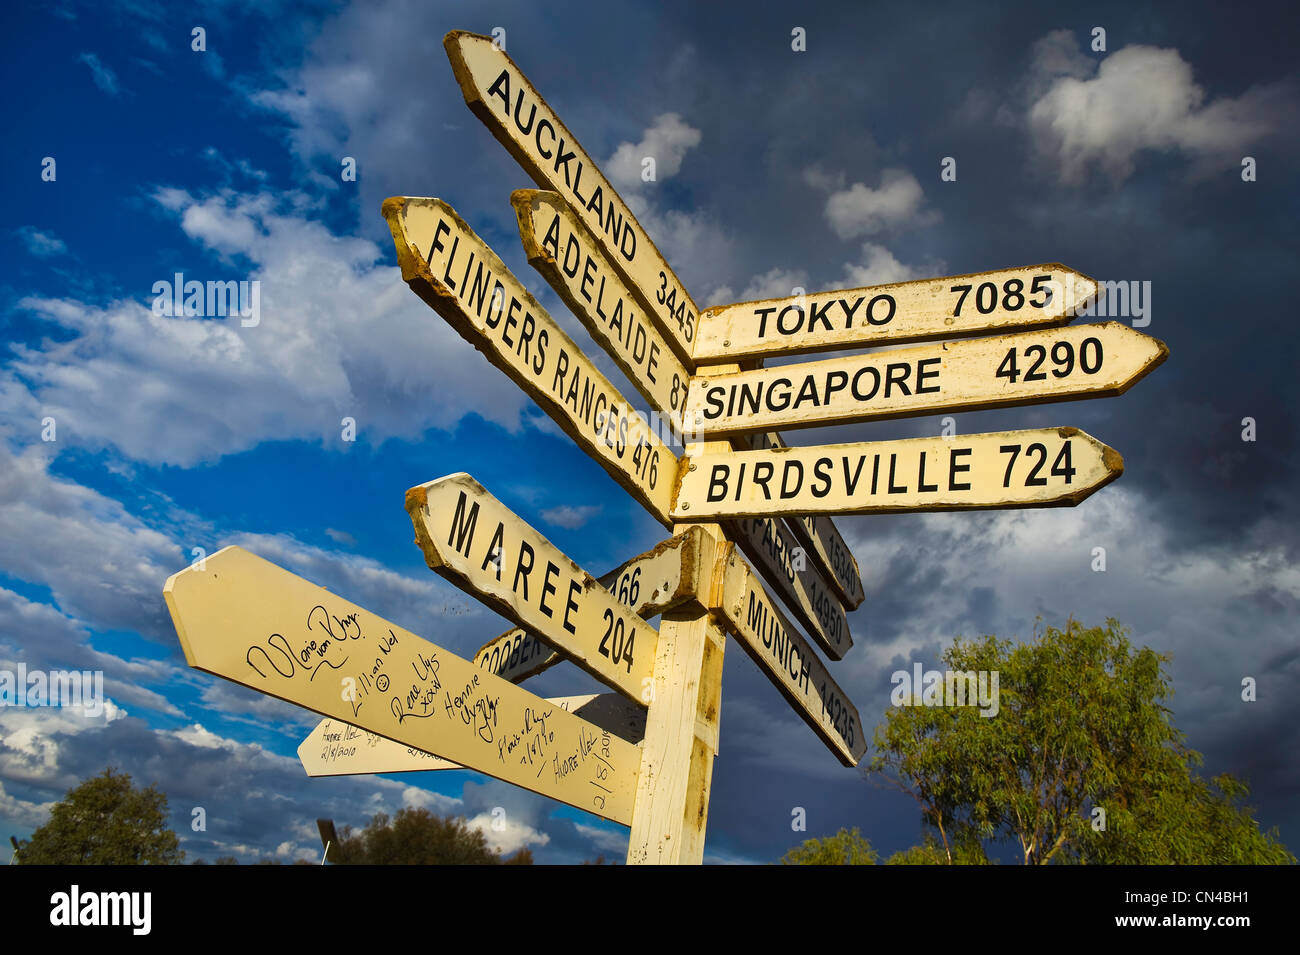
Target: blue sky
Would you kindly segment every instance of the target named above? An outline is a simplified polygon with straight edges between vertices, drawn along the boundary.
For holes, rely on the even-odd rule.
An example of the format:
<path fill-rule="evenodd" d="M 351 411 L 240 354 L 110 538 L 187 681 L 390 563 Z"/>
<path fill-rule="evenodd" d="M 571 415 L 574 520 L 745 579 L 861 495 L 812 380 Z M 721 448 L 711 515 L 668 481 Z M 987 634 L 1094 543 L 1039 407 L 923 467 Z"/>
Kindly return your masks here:
<path fill-rule="evenodd" d="M 406 487 L 462 470 L 596 574 L 666 537 L 661 527 L 401 282 L 380 204 L 387 195 L 437 195 L 454 206 L 617 383 L 624 380 L 523 258 L 508 194 L 529 180 L 465 107 L 441 46 L 446 30 L 505 28 L 509 53 L 612 177 L 700 305 L 1056 261 L 1101 279 L 1151 282 L 1150 333 L 1170 344 L 1171 359 L 1123 398 L 957 415 L 961 432 L 1074 424 L 1124 453 L 1125 476 L 1074 510 L 839 518 L 861 568 L 868 599 L 849 619 L 856 648 L 832 670 L 870 726 L 884 717 L 893 670 L 936 661 L 954 635 L 1029 637 L 1036 621 L 1121 619 L 1137 642 L 1173 655 L 1174 714 L 1211 771 L 1245 775 L 1261 820 L 1295 842 L 1299 758 L 1295 342 L 1287 312 L 1296 255 L 1298 103 L 1292 8 L 1133 4 L 872 5 L 628 4 L 621 6 L 377 2 L 364 4 L 211 4 L 194 12 L 154 3 L 22 5 L 9 12 L 0 70 L 7 90 L 0 310 L 8 345 L 0 361 L 0 668 L 102 668 L 112 706 L 97 720 L 57 709 L 0 709 L 0 834 L 29 835 L 67 788 L 111 763 L 168 793 L 176 827 L 190 856 L 315 856 L 317 816 L 361 826 L 372 813 L 413 804 L 482 820 L 504 805 L 511 823 L 498 842 L 556 863 L 625 853 L 626 830 L 474 774 L 307 779 L 294 754 L 316 717 L 186 667 L 162 600 L 162 582 L 201 549 L 236 543 L 466 656 L 508 625 L 426 569 L 401 503 Z M 790 831 L 791 808 L 806 808 L 809 836 L 856 824 L 886 853 L 919 841 L 914 804 L 840 767 L 735 645 L 728 651 L 707 853 L 711 861 L 769 861 L 806 835 Z M 260 320 L 154 316 L 152 285 L 179 272 L 191 279 L 260 281 Z M 938 434 L 937 417 L 801 432 L 797 444 Z M 564 665 L 527 684 L 542 696 L 596 691 L 590 678 Z M 657 183 L 618 175 L 620 153 L 659 155 Z M 1257 678 L 1258 702 L 1240 700 L 1242 677 Z M 807 29 L 807 53 L 790 50 L 793 27 Z M 957 181 L 939 180 L 944 156 L 957 159 Z M 1107 572 L 1090 569 L 1096 546 L 1107 548 Z M 343 157 L 356 159 L 357 181 L 341 180 Z M 357 420 L 357 441 L 342 440 L 342 418 Z M 191 831 L 193 808 L 205 808 L 207 831 Z M 1245 416 L 1257 421 L 1257 441 L 1240 439 Z M 1245 156 L 1256 159 L 1257 181 L 1241 180 Z M 206 50 L 192 50 L 193 27 L 205 28 Z"/>

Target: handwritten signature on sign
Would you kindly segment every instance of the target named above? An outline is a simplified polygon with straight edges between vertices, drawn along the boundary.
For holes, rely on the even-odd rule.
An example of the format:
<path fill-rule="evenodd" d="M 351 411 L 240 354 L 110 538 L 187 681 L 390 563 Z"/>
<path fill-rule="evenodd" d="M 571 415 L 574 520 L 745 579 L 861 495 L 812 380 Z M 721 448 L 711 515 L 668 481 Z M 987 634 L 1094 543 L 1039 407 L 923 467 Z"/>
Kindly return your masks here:
<path fill-rule="evenodd" d="M 354 719 L 370 695 L 388 696 L 388 709 L 399 725 L 410 719 L 429 719 L 442 713 L 470 728 L 482 741 L 491 743 L 496 737 L 498 697 L 485 693 L 480 674 L 474 673 L 457 693 L 443 692 L 442 665 L 437 648 L 418 648 L 410 662 L 411 674 L 405 678 L 390 670 L 397 665 L 394 655 L 401 641 L 391 627 L 374 641 L 364 632 L 357 613 L 331 614 L 325 606 L 317 603 L 307 613 L 303 634 L 293 641 L 283 633 L 273 633 L 263 642 L 248 646 L 245 659 L 249 667 L 265 680 L 272 672 L 285 679 L 302 678 L 312 683 L 323 667 L 331 671 L 343 670 L 356 656 L 362 659 L 361 665 L 341 679 L 342 699 L 349 702 Z"/>
<path fill-rule="evenodd" d="M 372 695 L 387 700 L 386 711 L 399 726 L 410 720 L 425 721 L 442 717 L 472 734 L 480 745 L 493 745 L 499 763 L 533 768 L 538 779 L 549 769 L 557 783 L 582 769 L 598 792 L 592 798 L 595 809 L 602 810 L 612 785 L 611 735 L 607 732 L 599 735 L 579 725 L 576 741 L 565 731 L 570 743 L 557 742 L 556 707 L 538 700 L 502 711 L 500 693 L 493 693 L 490 684 L 500 681 L 473 664 L 457 667 L 457 658 L 442 659 L 443 651 L 425 643 L 409 651 L 392 628 L 377 637 L 365 632 L 358 613 L 333 614 L 321 603 L 309 609 L 301 634 L 275 633 L 247 647 L 244 661 L 260 678 L 314 681 L 324 667 L 328 672 L 345 671 L 341 677 L 342 699 L 350 704 L 350 716 L 354 721 Z M 329 761 L 353 758 L 362 745 L 375 745 L 380 737 L 372 733 L 376 723 L 387 720 L 367 713 L 369 730 L 352 726 L 326 735 L 324 758 Z M 456 687 L 445 687 L 447 681 L 464 679 Z"/>

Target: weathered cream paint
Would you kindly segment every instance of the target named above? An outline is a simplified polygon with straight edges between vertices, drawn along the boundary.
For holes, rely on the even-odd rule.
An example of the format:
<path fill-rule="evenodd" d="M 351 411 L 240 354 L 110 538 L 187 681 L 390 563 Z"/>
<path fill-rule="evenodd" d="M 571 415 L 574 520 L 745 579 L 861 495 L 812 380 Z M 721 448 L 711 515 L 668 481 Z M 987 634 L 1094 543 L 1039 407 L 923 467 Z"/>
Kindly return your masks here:
<path fill-rule="evenodd" d="M 630 823 L 640 756 L 639 747 L 583 720 L 344 599 L 238 547 L 227 547 L 204 560 L 202 571 L 193 566 L 168 578 L 163 592 L 188 665 L 377 734 L 623 824 Z"/>
<path fill-rule="evenodd" d="M 795 549 L 801 546 L 779 517 L 746 517 L 723 522 L 729 538 L 738 544 L 797 619 L 823 650 L 834 660 L 841 660 L 853 644 L 845 610 L 819 571 L 807 560 L 795 560 Z"/>
<path fill-rule="evenodd" d="M 441 770 L 466 768 L 457 763 L 394 741 L 341 721 L 327 718 L 320 722 L 298 748 L 298 756 L 308 776 L 333 776 Z M 639 743 L 644 731 L 645 711 L 614 693 L 547 698 L 548 704 L 575 715 L 634 744 Z"/>
<path fill-rule="evenodd" d="M 1108 322 L 989 338 L 969 339 L 720 375 L 699 374 L 692 382 L 685 412 L 686 425 L 709 434 L 723 435 L 786 428 L 803 428 L 965 410 L 974 410 L 1121 394 L 1166 359 L 1168 351 L 1164 343 L 1119 323 Z M 1100 343 L 1101 365 L 1094 374 L 1084 373 L 1080 359 L 1081 347 L 1091 338 Z M 1051 355 L 1059 343 L 1075 357 L 1067 374 L 1057 377 Z M 1015 349 L 1019 376 L 1014 384 L 996 373 L 1011 349 Z M 1034 360 L 1025 357 L 1027 349 L 1040 349 L 1048 356 L 1034 372 L 1043 380 L 1025 380 Z M 740 400 L 741 388 L 762 389 L 758 410 Z M 721 400 L 721 409 L 708 401 L 711 395 Z M 770 395 L 780 410 L 772 410 L 767 401 Z M 1096 346 L 1086 347 L 1090 361 Z M 736 396 L 730 414 L 727 405 Z"/>
<path fill-rule="evenodd" d="M 729 630 L 770 679 L 793 708 L 846 766 L 856 766 L 866 751 L 865 733 L 858 711 L 831 676 L 816 653 L 784 615 L 756 573 L 733 547 L 727 554 L 720 602 L 715 609 L 722 614 Z"/>
<path fill-rule="evenodd" d="M 735 361 L 742 358 L 787 355 L 878 345 L 951 338 L 990 331 L 1069 323 L 1076 309 L 1095 298 L 1097 282 L 1058 263 L 1034 266 L 844 290 L 836 290 L 714 307 L 704 310 L 694 354 L 697 363 Z M 976 303 L 978 286 L 992 282 L 998 291 L 993 309 L 982 315 Z M 1006 282 L 1016 280 L 1023 283 L 1024 302 L 1017 309 L 1006 308 L 1017 300 L 1003 291 Z M 1029 293 L 1036 276 L 1050 277 L 1043 285 L 1052 292 L 1049 302 L 1044 292 Z M 956 316 L 959 293 L 951 291 L 954 285 L 973 285 Z M 1030 304 L 1031 300 L 1043 303 L 1040 308 Z"/>
<path fill-rule="evenodd" d="M 695 468 L 683 472 L 677 504 L 678 513 L 706 520 L 745 516 L 859 513 L 1074 505 L 1123 473 L 1123 462 L 1119 453 L 1075 428 L 1055 428 L 806 447 L 761 451 L 708 453 L 694 457 Z M 1074 474 L 1066 478 L 1064 456 L 1067 445 Z M 766 486 L 752 479 L 767 476 Z M 1050 473 L 1060 460 L 1059 474 Z"/>
<path fill-rule="evenodd" d="M 464 337 L 522 388 L 584 450 L 660 521 L 669 525 L 668 508 L 677 459 L 648 421 L 607 379 L 454 210 L 440 199 L 395 197 L 384 201 L 383 210 L 392 232 L 402 273 L 410 287 Z"/>
<path fill-rule="evenodd" d="M 831 518 L 824 515 L 788 515 L 784 520 L 804 546 L 807 554 L 811 556 L 825 579 L 829 581 L 843 603 L 850 610 L 858 608 L 864 601 L 865 595 L 856 559 Z M 785 443 L 777 433 L 759 433 L 749 437 L 749 446 L 755 450 L 787 447 Z"/>
<path fill-rule="evenodd" d="M 681 415 L 691 374 L 612 266 L 604 245 L 581 223 L 559 193 L 519 189 L 510 196 L 517 215 L 522 244 L 529 261 L 547 281 L 650 404 L 680 433 Z"/>
<path fill-rule="evenodd" d="M 643 298 L 642 308 L 653 317 L 682 360 L 690 361 L 700 311 L 630 209 L 564 124 L 509 57 L 489 37 L 453 30 L 444 38 L 444 46 L 467 105 L 540 187 L 557 191 L 596 237 L 606 246 L 610 260 L 622 274 L 630 290 Z"/>
<path fill-rule="evenodd" d="M 653 617 L 694 598 L 702 571 L 707 572 L 701 565 L 702 530 L 693 528 L 658 545 L 650 551 L 621 565 L 598 580 L 614 597 L 644 619 Z M 569 658 L 521 628 L 514 628 L 484 645 L 475 655 L 474 662 L 503 678 L 518 683 Z"/>
<path fill-rule="evenodd" d="M 405 503 L 420 547 L 430 568 L 514 623 L 566 653 L 581 669 L 644 706 L 643 693 L 651 674 L 658 633 L 543 536 L 499 502 L 468 475 L 462 473 L 441 478 L 408 490 Z"/>
<path fill-rule="evenodd" d="M 727 638 L 710 610 L 720 599 L 722 549 L 727 545 L 718 524 L 699 525 L 704 533 L 700 580 L 696 600 L 664 615 L 654 669 L 653 694 L 648 710 L 634 817 L 629 833 L 628 864 L 700 864 L 703 859 L 714 760 L 719 750 L 722 677 Z M 724 442 L 697 444 L 688 442 L 686 451 L 726 450 Z M 674 525 L 675 532 L 686 529 L 681 525 Z"/>

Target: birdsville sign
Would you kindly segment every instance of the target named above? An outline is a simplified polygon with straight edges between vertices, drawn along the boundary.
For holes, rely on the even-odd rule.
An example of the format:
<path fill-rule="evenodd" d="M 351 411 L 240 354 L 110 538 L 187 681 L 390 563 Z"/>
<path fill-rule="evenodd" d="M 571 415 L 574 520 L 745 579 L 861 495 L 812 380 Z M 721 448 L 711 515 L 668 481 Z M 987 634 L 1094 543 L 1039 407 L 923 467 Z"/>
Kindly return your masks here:
<path fill-rule="evenodd" d="M 514 625 L 468 660 L 235 546 L 169 578 L 165 598 L 189 665 L 315 711 L 325 718 L 298 751 L 311 776 L 469 768 L 630 827 L 628 863 L 699 863 L 702 859 L 713 761 L 718 751 L 722 664 L 728 633 L 768 677 L 798 715 L 846 767 L 866 754 L 866 727 L 831 670 L 853 648 L 847 614 L 865 601 L 857 565 L 830 517 L 835 514 L 1075 505 L 1123 472 L 1120 454 L 1072 426 L 790 448 L 777 431 L 1120 394 L 1166 358 L 1165 344 L 1119 324 L 1068 324 L 1098 294 L 1096 282 L 1062 265 L 1048 264 L 700 309 L 630 209 L 566 125 L 492 38 L 456 31 L 444 44 L 466 103 L 538 185 L 510 195 L 526 256 L 639 392 L 624 396 L 447 200 L 398 196 L 383 203 L 404 280 L 419 297 L 527 394 L 673 536 L 597 579 L 463 472 L 408 489 L 404 503 L 428 566 Z M 517 684 L 565 662 L 577 666 L 613 692 L 544 699 Z M 764 358 L 847 350 L 854 354 L 764 368 Z"/>

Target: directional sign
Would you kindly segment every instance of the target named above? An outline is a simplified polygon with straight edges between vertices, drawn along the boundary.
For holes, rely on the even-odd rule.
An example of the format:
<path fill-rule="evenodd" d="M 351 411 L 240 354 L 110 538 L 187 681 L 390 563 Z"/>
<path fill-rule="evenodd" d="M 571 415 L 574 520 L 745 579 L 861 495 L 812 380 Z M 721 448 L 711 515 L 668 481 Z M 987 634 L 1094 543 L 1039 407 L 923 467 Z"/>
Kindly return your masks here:
<path fill-rule="evenodd" d="M 170 577 L 163 592 L 189 665 L 377 734 L 623 824 L 630 823 L 640 759 L 639 747 L 583 720 L 344 599 L 238 547 L 228 547 L 205 559 L 202 570 L 192 567 Z"/>
<path fill-rule="evenodd" d="M 298 755 L 308 776 L 331 776 L 442 770 L 466 768 L 459 764 L 388 739 L 347 723 L 329 718 L 322 720 L 298 748 Z M 546 699 L 548 704 L 575 715 L 632 743 L 638 743 L 644 733 L 645 711 L 615 694 L 589 694 Z"/>
<path fill-rule="evenodd" d="M 621 565 L 598 580 L 616 599 L 642 618 L 650 618 L 694 599 L 703 568 L 703 531 L 696 526 L 661 543 L 648 552 Z M 515 628 L 484 645 L 475 655 L 474 663 L 516 684 L 549 668 L 569 657 L 522 629 Z"/>
<path fill-rule="evenodd" d="M 399 198 L 386 199 L 383 209 L 392 232 L 403 277 L 418 295 L 537 402 L 573 440 L 658 519 L 666 524 L 677 458 L 647 421 L 614 387 L 487 246 L 447 204 L 435 198 Z"/>
<path fill-rule="evenodd" d="M 817 655 L 783 614 L 754 571 L 735 550 L 734 545 L 728 545 L 721 605 L 714 608 L 724 616 L 727 626 L 746 651 L 768 675 L 799 716 L 809 725 L 846 766 L 855 766 L 866 752 L 864 728 L 857 710 L 831 676 Z"/>
<path fill-rule="evenodd" d="M 778 517 L 751 517 L 725 522 L 728 537 L 737 542 L 776 590 L 797 619 L 828 655 L 835 660 L 842 659 L 853 644 L 844 609 L 819 572 L 805 560 L 796 560 L 795 551 L 800 545 Z"/>
<path fill-rule="evenodd" d="M 735 361 L 741 358 L 799 354 L 838 349 L 958 337 L 993 330 L 1035 327 L 1068 323 L 1078 309 L 1094 299 L 1098 287 L 1096 281 L 1057 263 L 1012 269 L 743 303 L 709 308 L 703 313 L 694 355 L 697 362 Z"/>
<path fill-rule="evenodd" d="M 678 512 L 695 520 L 714 520 L 744 516 L 1074 506 L 1124 471 L 1120 454 L 1076 428 L 1057 428 L 791 448 L 785 450 L 709 453 L 692 457 L 695 469 L 685 469 L 677 501 Z"/>
<path fill-rule="evenodd" d="M 460 764 L 386 738 L 337 719 L 327 718 L 320 721 L 296 751 L 308 777 L 362 775 L 400 771 L 462 769 Z M 556 706 L 555 700 L 547 699 L 545 703 Z"/>
<path fill-rule="evenodd" d="M 837 593 L 839 598 L 848 609 L 856 609 L 863 603 L 865 595 L 856 559 L 831 519 L 823 515 L 793 515 L 785 517 L 786 523 L 794 532 Z M 787 447 L 785 443 L 777 433 L 759 433 L 748 437 L 751 449 L 762 450 Z"/>
<path fill-rule="evenodd" d="M 491 38 L 457 30 L 447 34 L 443 43 L 467 105 L 540 187 L 558 192 L 588 228 L 606 246 L 610 258 L 633 292 L 643 296 L 642 309 L 654 318 L 681 359 L 689 362 L 696 333 L 698 308 L 621 197 L 555 113 L 509 57 Z"/>
<path fill-rule="evenodd" d="M 786 522 L 794 531 L 796 536 L 812 555 L 846 608 L 856 610 L 863 602 L 865 597 L 857 561 L 830 518 L 823 515 L 800 515 L 787 517 Z"/>
<path fill-rule="evenodd" d="M 963 409 L 981 409 L 1121 394 L 1163 361 L 1169 352 L 1164 343 L 1119 323 L 1107 322 L 1000 337 L 955 341 L 884 352 L 711 376 L 703 373 L 692 382 L 686 408 L 686 426 L 712 434 L 730 434 L 786 428 L 799 428 L 928 414 Z"/>
<path fill-rule="evenodd" d="M 408 490 L 405 504 L 415 529 L 416 539 L 430 568 L 499 613 L 571 657 L 578 666 L 635 702 L 646 705 L 642 695 L 651 677 L 658 633 L 556 547 L 487 492 L 468 475 L 461 472 Z"/>
<path fill-rule="evenodd" d="M 678 431 L 690 373 L 648 317 L 611 263 L 602 243 L 580 222 L 558 193 L 519 189 L 510 196 L 517 215 L 522 243 L 530 264 L 536 268 L 657 411 L 675 418 Z"/>

